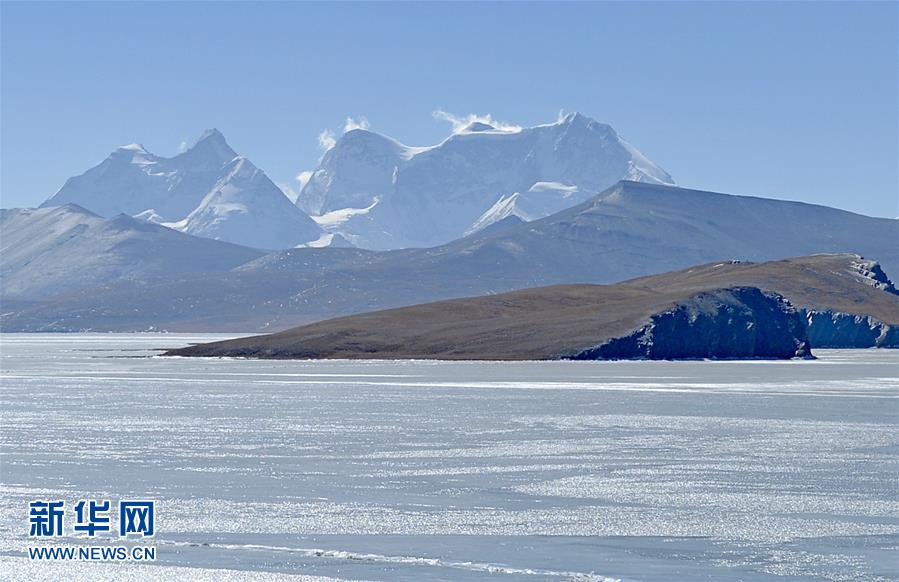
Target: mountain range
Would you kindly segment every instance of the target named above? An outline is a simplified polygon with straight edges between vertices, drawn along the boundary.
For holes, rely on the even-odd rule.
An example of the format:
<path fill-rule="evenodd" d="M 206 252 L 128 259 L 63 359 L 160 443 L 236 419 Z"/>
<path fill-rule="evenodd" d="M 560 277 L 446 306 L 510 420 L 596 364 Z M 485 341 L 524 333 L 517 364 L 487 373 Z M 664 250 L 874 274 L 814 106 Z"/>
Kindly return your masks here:
<path fill-rule="evenodd" d="M 432 147 L 409 147 L 392 138 L 362 128 L 345 132 L 325 154 L 293 204 L 265 173 L 230 147 L 221 133 L 214 129 L 204 132 L 194 145 L 170 159 L 152 154 L 138 143 L 119 147 L 100 164 L 69 180 L 41 206 L 48 207 L 73 203 L 105 218 L 124 214 L 198 236 L 264 249 L 279 250 L 301 246 L 341 245 L 380 250 L 441 245 L 480 230 L 509 216 L 529 222 L 578 204 L 622 179 L 672 185 L 671 177 L 618 135 L 615 129 L 574 112 L 553 123 L 526 128 L 501 129 L 476 121 Z"/>
<path fill-rule="evenodd" d="M 761 261 L 818 253 L 852 253 L 877 258 L 887 273 L 899 272 L 899 220 L 874 218 L 816 205 L 699 191 L 642 182 L 621 182 L 580 204 L 539 220 L 524 222 L 512 216 L 466 237 L 434 248 L 373 251 L 350 248 L 302 248 L 251 256 L 228 272 L 133 273 L 127 278 L 99 282 L 72 266 L 66 292 L 54 293 L 48 288 L 39 303 L 28 295 L 8 292 L 26 286 L 27 271 L 13 272 L 4 281 L 3 327 L 9 331 L 123 330 L 258 331 L 276 330 L 333 317 L 444 299 L 480 295 L 562 283 L 610 283 L 712 262 Z M 77 260 L 52 244 L 39 252 L 47 267 Z M 26 230 L 36 241 L 48 235 L 38 222 Z M 851 313 L 865 314 L 863 304 Z M 252 249 L 240 249 L 243 257 Z"/>

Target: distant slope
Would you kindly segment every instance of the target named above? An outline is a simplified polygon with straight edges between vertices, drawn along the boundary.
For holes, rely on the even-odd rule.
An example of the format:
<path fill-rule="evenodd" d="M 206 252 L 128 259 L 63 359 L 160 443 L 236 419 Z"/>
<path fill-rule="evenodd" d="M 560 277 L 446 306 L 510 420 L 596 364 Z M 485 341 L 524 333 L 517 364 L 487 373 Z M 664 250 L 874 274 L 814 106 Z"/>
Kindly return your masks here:
<path fill-rule="evenodd" d="M 621 182 L 587 202 L 543 219 L 481 236 L 475 235 L 428 252 L 431 261 L 463 266 L 471 273 L 471 267 L 480 264 L 481 271 L 493 266 L 521 282 L 527 282 L 522 274 L 530 272 L 533 284 L 564 282 L 611 282 L 723 259 L 758 261 L 820 253 L 856 253 L 878 259 L 888 272 L 899 273 L 899 220 L 869 217 L 817 205 L 632 182 Z"/>
<path fill-rule="evenodd" d="M 433 301 L 564 283 L 608 283 L 732 259 L 762 261 L 818 253 L 855 253 L 879 260 L 887 273 L 899 273 L 899 220 L 874 218 L 816 205 L 713 193 L 623 181 L 585 203 L 529 224 L 510 216 L 470 236 L 436 248 L 376 252 L 353 249 L 296 249 L 270 254 L 242 265 L 232 273 L 212 277 L 184 275 L 141 282 L 113 282 L 98 288 L 9 311 L 4 323 L 18 329 L 144 329 L 150 325 L 173 330 L 245 331 L 278 329 L 343 315 Z"/>
<path fill-rule="evenodd" d="M 262 255 L 261 251 L 216 241 L 194 237 L 157 225 L 147 223 L 124 215 L 105 219 L 75 205 L 35 209 L 0 209 L 0 265 L 2 276 L 2 293 L 5 298 L 18 297 L 32 301 L 40 297 L 104 283 L 146 277 L 167 277 L 181 273 L 218 272 L 226 271 Z"/>
<path fill-rule="evenodd" d="M 576 285 L 547 287 L 484 297 L 445 301 L 330 320 L 274 334 L 212 343 L 173 350 L 166 355 L 191 356 L 230 356 L 264 358 L 304 358 L 447 359 L 500 360 L 638 358 L 662 359 L 703 357 L 724 358 L 770 357 L 787 358 L 809 355 L 804 324 L 795 310 L 779 297 L 753 288 L 722 289 L 698 294 L 656 291 L 623 285 L 607 286 Z"/>
<path fill-rule="evenodd" d="M 285 249 L 319 238 L 323 233 L 316 223 L 294 205 L 270 179 L 247 159 L 236 154 L 219 131 L 213 129 L 205 132 L 191 148 L 171 158 L 154 155 L 137 143 L 118 148 L 103 162 L 79 176 L 70 178 L 57 193 L 41 206 L 48 207 L 74 203 L 104 217 L 124 214 L 162 223 L 191 234 L 258 248 Z"/>

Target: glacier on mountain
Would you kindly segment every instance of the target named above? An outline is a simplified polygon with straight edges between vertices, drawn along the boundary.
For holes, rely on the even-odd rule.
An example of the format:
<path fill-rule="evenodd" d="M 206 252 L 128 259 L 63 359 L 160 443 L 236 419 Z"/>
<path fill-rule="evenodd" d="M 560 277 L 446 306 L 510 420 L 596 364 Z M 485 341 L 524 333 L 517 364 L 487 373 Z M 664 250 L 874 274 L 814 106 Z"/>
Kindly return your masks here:
<path fill-rule="evenodd" d="M 526 220 L 541 218 L 582 202 L 622 179 L 657 184 L 673 185 L 673 178 L 618 135 L 614 128 L 573 112 L 553 123 L 526 128 L 498 128 L 482 120 L 473 120 L 436 146 L 414 148 L 366 129 L 354 129 L 345 133 L 328 151 L 301 191 L 296 204 L 315 219 L 325 230 L 338 233 L 359 247 L 377 249 L 436 246 L 476 231 L 512 214 Z"/>

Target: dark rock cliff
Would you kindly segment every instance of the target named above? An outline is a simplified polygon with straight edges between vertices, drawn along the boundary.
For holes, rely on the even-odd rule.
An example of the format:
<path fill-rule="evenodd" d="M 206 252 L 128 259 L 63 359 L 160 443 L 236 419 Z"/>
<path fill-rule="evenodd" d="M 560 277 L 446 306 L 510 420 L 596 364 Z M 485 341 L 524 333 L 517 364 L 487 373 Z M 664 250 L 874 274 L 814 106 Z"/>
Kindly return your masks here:
<path fill-rule="evenodd" d="M 573 355 L 570 359 L 675 359 L 708 358 L 717 359 L 762 358 L 780 359 L 811 356 L 805 321 L 797 310 L 782 296 L 750 287 L 738 287 L 699 294 L 669 310 L 653 315 L 647 324 L 625 336 L 611 339 L 601 344 Z"/>
<path fill-rule="evenodd" d="M 809 340 L 812 346 L 823 348 L 868 348 L 872 347 L 893 348 L 899 348 L 899 326 L 889 324 L 871 316 L 829 311 L 820 311 L 811 310 L 803 312 L 808 324 Z"/>

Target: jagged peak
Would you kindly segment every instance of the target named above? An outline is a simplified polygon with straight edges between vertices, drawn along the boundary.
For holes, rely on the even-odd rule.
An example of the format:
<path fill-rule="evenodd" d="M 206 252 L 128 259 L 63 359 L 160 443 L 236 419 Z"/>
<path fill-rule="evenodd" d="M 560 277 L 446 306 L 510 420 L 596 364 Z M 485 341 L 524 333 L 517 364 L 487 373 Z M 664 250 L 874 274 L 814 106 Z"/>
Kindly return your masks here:
<path fill-rule="evenodd" d="M 221 142 L 225 142 L 224 135 L 216 128 L 211 128 L 204 130 L 194 144 L 195 145 L 205 141 L 210 140 Z"/>
<path fill-rule="evenodd" d="M 599 122 L 594 119 L 576 111 L 565 115 L 554 125 L 575 128 L 583 128 L 596 131 L 604 131 L 616 137 L 618 136 L 617 132 L 608 124 Z"/>
<path fill-rule="evenodd" d="M 204 131 L 191 147 L 181 154 L 181 156 L 210 155 L 214 156 L 222 161 L 229 161 L 238 155 L 230 146 L 223 135 L 218 129 L 212 128 Z"/>
<path fill-rule="evenodd" d="M 572 124 L 577 123 L 587 123 L 593 120 L 578 111 L 576 111 L 565 114 L 560 121 L 560 123 Z"/>

